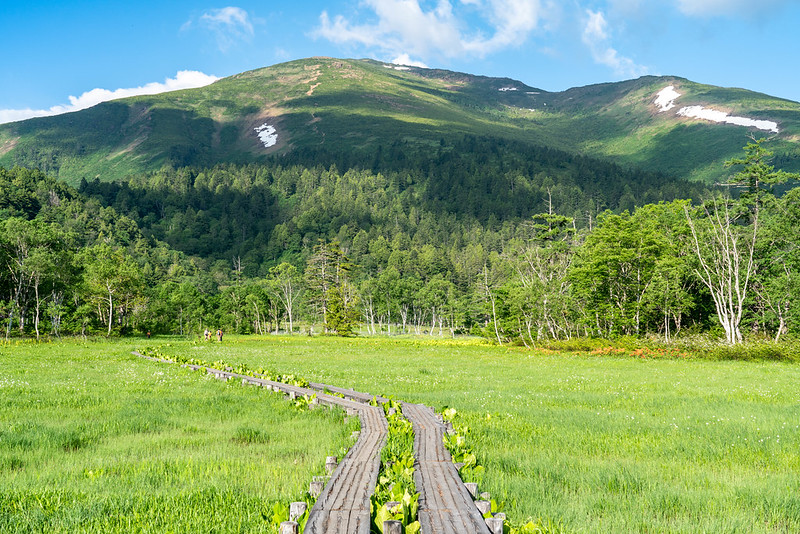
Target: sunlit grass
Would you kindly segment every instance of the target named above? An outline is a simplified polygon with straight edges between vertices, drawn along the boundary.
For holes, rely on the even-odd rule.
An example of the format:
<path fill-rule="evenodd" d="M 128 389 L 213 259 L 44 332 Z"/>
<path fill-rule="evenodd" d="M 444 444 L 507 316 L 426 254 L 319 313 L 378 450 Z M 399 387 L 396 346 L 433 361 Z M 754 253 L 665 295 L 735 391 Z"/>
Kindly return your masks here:
<path fill-rule="evenodd" d="M 427 338 L 347 338 L 271 337 L 227 337 L 223 344 L 173 341 L 161 351 L 212 361 L 222 359 L 430 405 L 455 407 L 479 461 L 486 469 L 479 491 L 490 491 L 515 523 L 529 517 L 561 525 L 569 532 L 792 532 L 800 531 L 800 366 L 788 363 L 629 358 L 625 356 L 531 352 L 490 346 L 479 340 L 440 341 Z M 328 411 L 299 412 L 279 398 L 260 389 L 220 383 L 206 375 L 130 357 L 131 342 L 0 347 L 0 532 L 56 531 L 267 531 L 261 513 L 271 501 L 296 499 L 305 489 L 311 474 L 322 473 L 325 455 L 336 453 L 352 431 Z"/>
<path fill-rule="evenodd" d="M 785 363 L 689 360 L 645 360 L 627 357 L 539 353 L 487 346 L 477 342 L 458 343 L 408 339 L 367 338 L 347 340 L 300 337 L 241 338 L 222 345 L 211 344 L 200 350 L 208 360 L 220 355 L 229 360 L 300 374 L 305 377 L 442 408 L 454 406 L 470 430 L 468 437 L 486 471 L 481 490 L 504 502 L 511 519 L 539 518 L 561 524 L 570 532 L 794 532 L 800 530 L 800 381 L 800 366 Z M 197 350 L 174 346 L 173 351 Z"/>
<path fill-rule="evenodd" d="M 240 532 L 271 532 L 262 515 L 275 501 L 288 502 L 303 496 L 313 475 L 323 474 L 326 455 L 341 455 L 353 428 L 344 424 L 342 411 L 299 411 L 277 394 L 232 382 L 225 384 L 205 374 L 170 365 L 159 365 L 130 355 L 131 343 L 107 343 L 0 346 L 0 531 L 5 532 Z"/>

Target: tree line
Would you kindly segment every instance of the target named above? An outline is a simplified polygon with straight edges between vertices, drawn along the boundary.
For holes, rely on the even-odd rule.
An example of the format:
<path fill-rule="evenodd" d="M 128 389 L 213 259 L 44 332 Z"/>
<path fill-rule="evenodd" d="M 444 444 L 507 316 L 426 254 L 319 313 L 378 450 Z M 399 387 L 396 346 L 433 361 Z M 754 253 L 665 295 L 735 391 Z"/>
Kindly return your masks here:
<path fill-rule="evenodd" d="M 750 334 L 776 338 L 798 332 L 800 188 L 778 197 L 771 192 L 796 177 L 774 170 L 760 141 L 752 142 L 742 158 L 728 162 L 735 173 L 729 186 L 741 195 L 706 194 L 703 204 L 682 200 L 645 204 L 635 209 L 604 210 L 586 217 L 587 199 L 567 199 L 554 182 L 522 175 L 530 190 L 536 189 L 535 210 L 481 214 L 468 205 L 459 210 L 425 202 L 430 188 L 399 171 L 385 175 L 367 170 L 275 165 L 165 170 L 119 184 L 83 183 L 78 191 L 37 171 L 18 168 L 0 171 L 0 313 L 6 336 L 151 333 L 194 334 L 208 327 L 247 334 L 320 329 L 348 336 L 360 329 L 370 333 L 412 333 L 441 336 L 473 332 L 503 342 L 532 346 L 547 340 L 587 336 L 660 336 L 667 340 L 686 332 L 713 332 L 733 343 Z"/>
<path fill-rule="evenodd" d="M 391 240 L 401 233 L 420 243 L 444 247 L 484 232 L 509 234 L 504 227 L 550 209 L 575 219 L 578 226 L 592 226 L 598 215 L 607 209 L 618 211 L 662 200 L 704 196 L 707 187 L 652 172 L 640 171 L 555 150 L 502 140 L 466 137 L 450 146 L 442 142 L 422 153 L 417 146 L 400 141 L 376 151 L 371 158 L 357 153 L 331 153 L 321 150 L 301 149 L 260 165 L 219 165 L 209 168 L 163 168 L 157 172 L 134 176 L 122 182 L 82 181 L 78 190 L 136 221 L 144 233 L 190 255 L 212 261 L 230 262 L 232 257 L 241 257 L 249 275 L 265 275 L 269 268 L 283 261 L 296 264 L 319 240 L 349 242 L 361 231 L 371 235 L 380 234 Z"/>

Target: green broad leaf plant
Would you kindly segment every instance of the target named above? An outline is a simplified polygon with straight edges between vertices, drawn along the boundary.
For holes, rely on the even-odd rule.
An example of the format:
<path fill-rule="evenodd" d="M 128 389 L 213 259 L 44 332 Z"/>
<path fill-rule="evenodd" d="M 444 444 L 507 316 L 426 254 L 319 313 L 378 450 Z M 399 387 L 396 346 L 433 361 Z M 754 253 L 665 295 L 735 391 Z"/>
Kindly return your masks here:
<path fill-rule="evenodd" d="M 383 523 L 388 520 L 399 520 L 403 525 L 403 533 L 408 534 L 416 534 L 420 532 L 420 524 L 418 520 L 419 496 L 414 483 L 414 464 L 413 447 L 414 435 L 412 424 L 402 415 L 400 403 L 390 399 L 383 407 L 388 423 L 388 435 L 386 443 L 381 453 L 381 467 L 375 492 L 371 498 L 372 532 L 383 534 Z M 377 406 L 378 402 L 374 397 L 370 405 Z M 398 503 L 389 507 L 388 503 Z"/>

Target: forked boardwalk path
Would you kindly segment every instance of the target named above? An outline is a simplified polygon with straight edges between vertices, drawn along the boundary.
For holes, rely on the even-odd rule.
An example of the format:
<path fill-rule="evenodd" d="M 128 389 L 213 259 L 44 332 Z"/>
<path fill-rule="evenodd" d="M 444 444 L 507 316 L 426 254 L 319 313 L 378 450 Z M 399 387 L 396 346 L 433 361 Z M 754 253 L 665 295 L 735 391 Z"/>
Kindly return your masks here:
<path fill-rule="evenodd" d="M 203 369 L 221 379 L 241 379 L 243 384 L 257 385 L 296 396 L 316 394 L 318 404 L 340 406 L 351 414 L 357 413 L 361 421 L 361 432 L 356 443 L 342 460 L 321 492 L 309 515 L 305 530 L 306 534 L 370 534 L 370 498 L 374 491 L 380 466 L 380 453 L 387 436 L 387 422 L 382 408 L 367 404 L 374 396 L 352 390 L 313 382 L 306 388 L 196 365 L 185 365 L 194 370 Z M 403 403 L 403 414 L 411 421 L 415 434 L 414 446 L 416 462 L 415 481 L 420 497 L 419 518 L 423 534 L 489 534 L 489 530 L 460 477 L 443 442 L 444 427 L 436 417 L 432 409 L 423 405 Z M 165 363 L 174 363 L 167 360 L 154 358 L 134 352 L 137 356 Z M 380 402 L 387 402 L 384 397 L 374 397 Z M 344 394 L 345 398 L 326 393 Z"/>
<path fill-rule="evenodd" d="M 443 439 L 445 428 L 431 408 L 420 404 L 402 403 L 403 414 L 411 421 L 415 435 L 414 447 L 416 463 L 415 468 L 415 484 L 420 495 L 419 502 L 419 517 L 422 533 L 427 534 L 459 534 L 476 533 L 489 534 L 489 530 L 471 495 L 461 479 L 448 451 L 445 447 Z M 350 398 L 363 402 L 369 402 L 373 397 L 369 394 L 318 383 L 310 383 L 310 387 L 320 391 L 329 391 L 346 395 Z M 386 398 L 376 397 L 378 401 L 385 402 Z"/>

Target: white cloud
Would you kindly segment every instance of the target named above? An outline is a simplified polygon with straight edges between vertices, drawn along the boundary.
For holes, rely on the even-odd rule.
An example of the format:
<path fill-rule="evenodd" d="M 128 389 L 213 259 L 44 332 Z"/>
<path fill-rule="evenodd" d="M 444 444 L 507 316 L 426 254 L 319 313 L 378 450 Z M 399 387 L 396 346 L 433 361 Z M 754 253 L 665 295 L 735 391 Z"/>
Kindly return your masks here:
<path fill-rule="evenodd" d="M 0 110 L 0 124 L 22 120 L 35 117 L 51 116 L 86 109 L 102 102 L 128 97 L 144 95 L 152 95 L 172 91 L 201 87 L 208 85 L 219 79 L 215 76 L 196 71 L 179 71 L 175 77 L 166 79 L 163 83 L 153 82 L 139 87 L 111 90 L 96 88 L 86 92 L 77 97 L 69 96 L 70 104 L 57 105 L 45 110 L 24 109 L 20 110 L 6 109 Z"/>
<path fill-rule="evenodd" d="M 429 68 L 425 63 L 411 59 L 408 54 L 401 54 L 395 58 L 390 62 L 396 65 L 409 66 L 419 67 L 424 68 Z"/>
<path fill-rule="evenodd" d="M 368 0 L 364 2 L 374 11 L 378 18 L 376 23 L 354 24 L 339 14 L 331 23 L 326 12 L 321 13 L 318 35 L 338 44 L 354 43 L 384 50 L 392 54 L 410 53 L 422 57 L 428 56 L 435 51 L 443 52 L 447 56 L 460 55 L 462 51 L 461 42 L 450 5 L 447 1 L 440 1 L 435 9 L 425 12 L 416 0 Z"/>
<path fill-rule="evenodd" d="M 341 15 L 331 18 L 326 11 L 320 15 L 320 24 L 314 35 L 338 44 L 355 44 L 377 49 L 386 54 L 399 56 L 403 54 L 422 58 L 441 57 L 482 57 L 505 48 L 521 46 L 535 30 L 539 29 L 550 8 L 549 0 L 462 0 L 455 6 L 448 0 L 438 0 L 434 6 L 425 8 L 419 0 L 364 0 L 363 4 L 374 14 L 373 20 L 367 22 L 353 21 Z M 488 29 L 489 37 L 476 29 L 468 29 L 464 10 L 477 14 L 483 27 Z"/>
<path fill-rule="evenodd" d="M 214 35 L 220 50 L 225 53 L 239 40 L 249 41 L 254 34 L 254 26 L 247 11 L 239 7 L 229 6 L 219 9 L 212 9 L 205 12 L 197 19 L 197 25 L 211 31 Z M 196 22 L 191 19 L 182 26 L 182 30 L 190 29 Z"/>
<path fill-rule="evenodd" d="M 229 6 L 221 9 L 212 9 L 202 15 L 200 20 L 212 26 L 219 26 L 235 28 L 239 28 L 249 34 L 253 34 L 253 26 L 249 21 L 248 13 L 241 8 Z"/>
<path fill-rule="evenodd" d="M 599 11 L 586 10 L 587 16 L 583 31 L 582 41 L 589 49 L 595 62 L 612 68 L 617 75 L 624 76 L 637 77 L 647 73 L 649 69 L 638 65 L 631 59 L 620 55 L 610 44 L 610 35 L 608 31 L 608 23 L 603 13 Z"/>
<path fill-rule="evenodd" d="M 491 0 L 488 4 L 490 15 L 489 19 L 495 30 L 495 34 L 487 40 L 477 39 L 471 42 L 470 46 L 482 54 L 493 52 L 504 48 L 517 46 L 527 39 L 528 35 L 538 27 L 546 9 L 539 0 Z"/>

